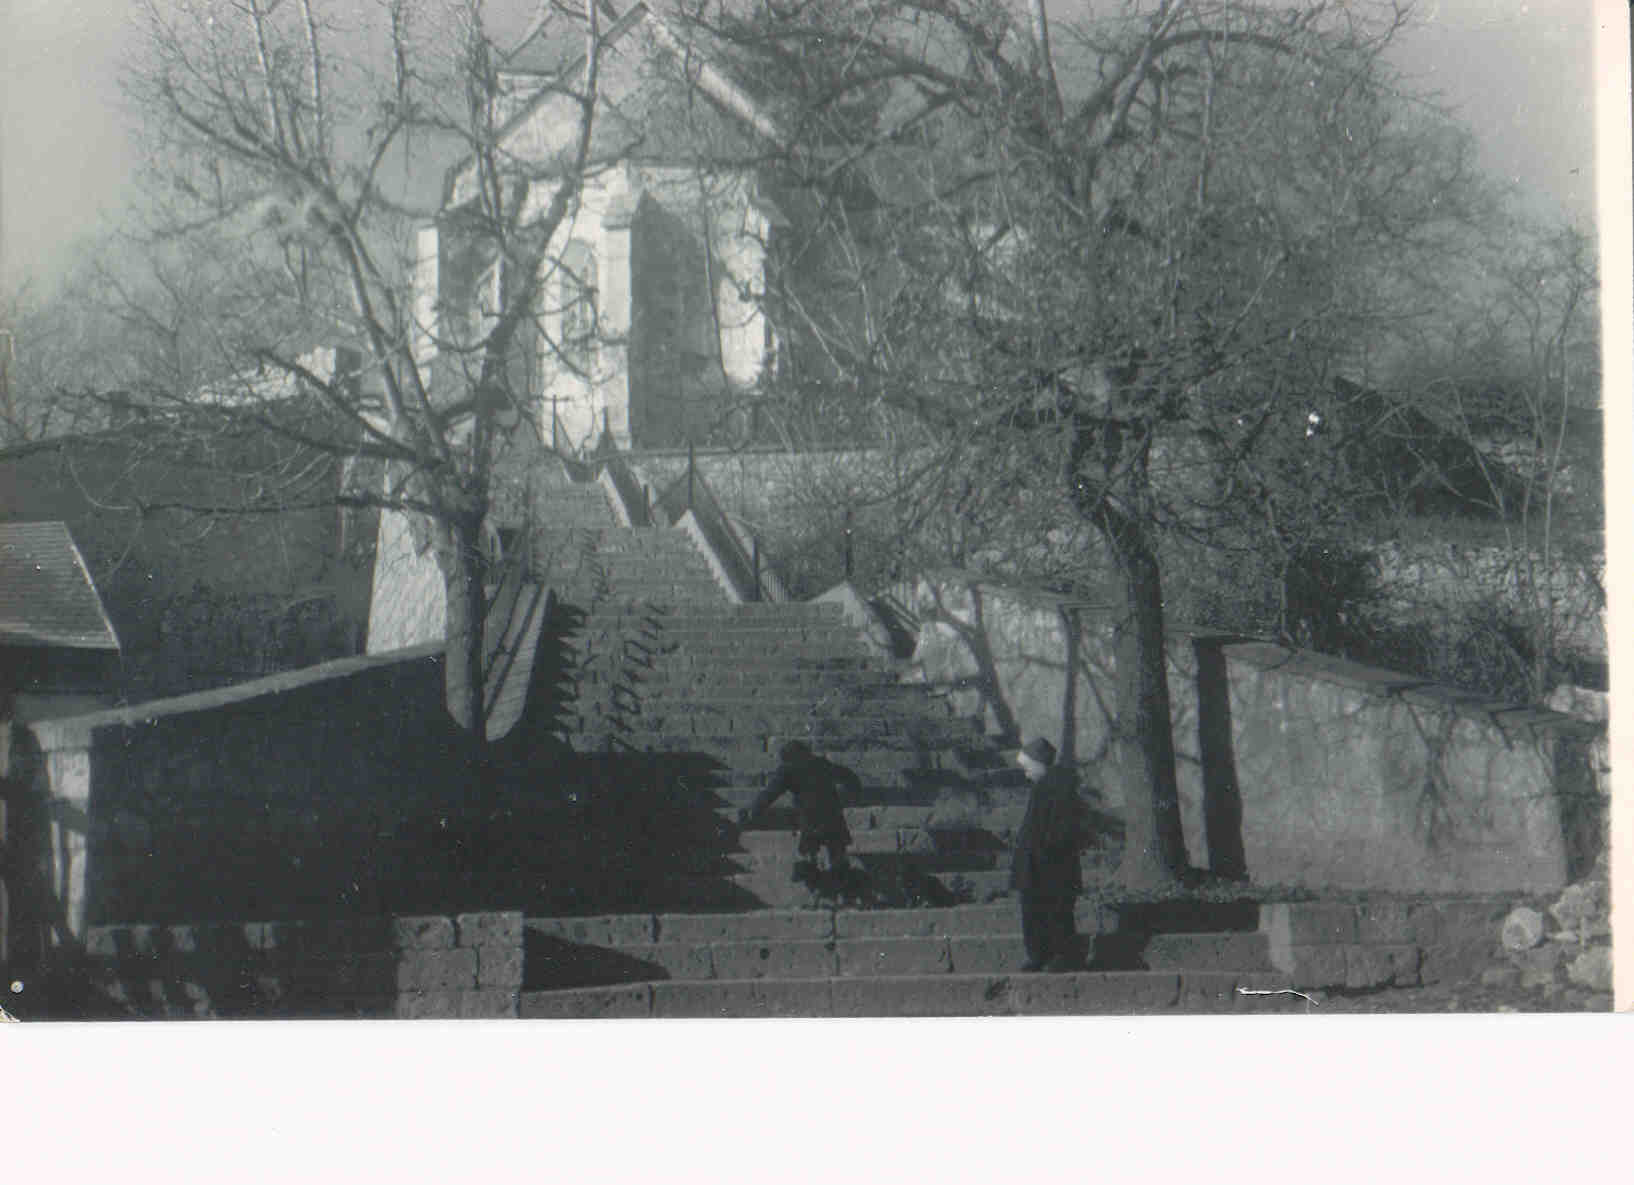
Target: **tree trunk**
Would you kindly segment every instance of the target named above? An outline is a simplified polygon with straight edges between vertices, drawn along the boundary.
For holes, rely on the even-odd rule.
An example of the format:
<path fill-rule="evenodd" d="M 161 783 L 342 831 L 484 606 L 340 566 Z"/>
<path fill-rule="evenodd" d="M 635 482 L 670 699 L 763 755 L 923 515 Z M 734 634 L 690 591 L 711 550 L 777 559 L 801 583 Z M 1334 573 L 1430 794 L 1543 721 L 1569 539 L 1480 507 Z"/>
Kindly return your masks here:
<path fill-rule="evenodd" d="M 1155 886 L 1173 882 L 1189 868 L 1179 808 L 1165 648 L 1164 602 L 1160 565 L 1149 534 L 1150 508 L 1146 451 L 1149 432 L 1132 439 L 1129 425 L 1076 415 L 1065 474 L 1076 508 L 1106 539 L 1120 575 L 1126 610 L 1117 645 L 1118 717 L 1114 734 L 1114 750 L 1125 788 L 1125 849 L 1118 878 L 1130 885 Z M 1121 508 L 1103 482 L 1116 481 L 1121 488 Z"/>
<path fill-rule="evenodd" d="M 1127 615 L 1119 636 L 1117 658 L 1119 716 L 1115 744 L 1126 787 L 1125 847 L 1118 878 L 1129 885 L 1152 886 L 1174 881 L 1189 867 L 1181 825 L 1166 663 L 1164 615 L 1161 576 L 1157 558 L 1141 532 L 1127 523 L 1115 538 L 1109 535 L 1119 563 Z"/>
<path fill-rule="evenodd" d="M 445 703 L 451 718 L 480 748 L 486 739 L 486 716 L 484 698 L 484 629 L 486 594 L 478 528 L 464 522 L 444 528 L 444 545 L 438 551 L 445 582 L 446 602 Z"/>

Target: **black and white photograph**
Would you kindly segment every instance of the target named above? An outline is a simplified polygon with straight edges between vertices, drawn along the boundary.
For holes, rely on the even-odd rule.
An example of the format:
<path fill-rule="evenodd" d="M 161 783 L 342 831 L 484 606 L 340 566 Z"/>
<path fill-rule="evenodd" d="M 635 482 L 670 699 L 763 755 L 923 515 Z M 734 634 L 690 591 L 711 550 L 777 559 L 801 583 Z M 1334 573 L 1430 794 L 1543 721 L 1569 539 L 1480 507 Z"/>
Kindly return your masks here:
<path fill-rule="evenodd" d="M 1597 37 L 1628 38 L 1586 0 L 205 0 L 13 1 L 7 31 L 0 351 L 0 1008 L 16 1022 L 313 1020 L 511 1021 L 530 1032 L 571 1021 L 1036 1017 L 1290 1017 L 1613 1012 L 1605 360 L 1628 347 L 1626 307 L 1607 346 L 1601 280 L 1625 285 L 1630 261 L 1601 249 L 1596 120 L 1629 120 L 1628 90 L 1596 99 Z"/>

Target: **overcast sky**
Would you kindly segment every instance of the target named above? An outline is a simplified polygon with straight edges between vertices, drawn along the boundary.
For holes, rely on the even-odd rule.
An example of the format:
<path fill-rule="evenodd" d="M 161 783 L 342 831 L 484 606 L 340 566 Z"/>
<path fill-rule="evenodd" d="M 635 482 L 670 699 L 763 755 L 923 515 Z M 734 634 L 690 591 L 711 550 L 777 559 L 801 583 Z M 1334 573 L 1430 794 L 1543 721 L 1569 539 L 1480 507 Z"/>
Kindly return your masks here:
<path fill-rule="evenodd" d="M 10 287 L 30 271 L 49 278 L 65 264 L 76 239 L 97 228 L 99 219 L 117 217 L 126 183 L 137 164 L 119 112 L 118 71 L 128 32 L 129 0 L 0 0 L 3 119 L 0 123 L 0 153 L 3 157 L 3 250 L 0 286 Z M 1419 0 L 1426 27 L 1413 32 L 1403 43 L 1396 61 L 1425 87 L 1442 92 L 1478 135 L 1486 168 L 1520 185 L 1539 212 L 1591 225 L 1594 205 L 1593 114 L 1593 0 Z M 1103 4 L 1107 0 L 1056 0 L 1057 20 Z"/>

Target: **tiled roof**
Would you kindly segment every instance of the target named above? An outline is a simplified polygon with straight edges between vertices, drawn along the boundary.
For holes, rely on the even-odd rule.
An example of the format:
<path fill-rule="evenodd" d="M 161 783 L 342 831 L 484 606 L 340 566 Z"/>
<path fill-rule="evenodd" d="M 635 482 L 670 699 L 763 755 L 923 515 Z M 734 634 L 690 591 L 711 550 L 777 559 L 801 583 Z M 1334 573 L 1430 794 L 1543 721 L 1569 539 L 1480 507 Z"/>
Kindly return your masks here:
<path fill-rule="evenodd" d="M 0 523 L 0 645 L 48 645 L 74 648 L 119 650 L 118 640 L 84 562 L 64 522 Z"/>

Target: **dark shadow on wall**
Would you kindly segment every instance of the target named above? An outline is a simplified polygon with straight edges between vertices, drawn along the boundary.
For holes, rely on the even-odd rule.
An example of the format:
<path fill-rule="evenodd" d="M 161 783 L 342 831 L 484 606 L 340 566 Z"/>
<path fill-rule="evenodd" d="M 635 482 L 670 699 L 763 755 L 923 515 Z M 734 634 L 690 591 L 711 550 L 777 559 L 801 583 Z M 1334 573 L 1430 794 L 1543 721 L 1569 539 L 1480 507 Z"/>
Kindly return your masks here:
<path fill-rule="evenodd" d="M 1589 876 L 1603 860 L 1608 850 L 1610 815 L 1610 800 L 1596 785 L 1594 738 L 1584 730 L 1562 730 L 1555 743 L 1555 785 L 1565 845 L 1567 882 L 1576 882 Z"/>
<path fill-rule="evenodd" d="M 530 928 L 524 932 L 524 991 L 551 990 L 670 979 L 670 973 L 660 964 L 618 949 L 586 943 L 576 943 L 560 937 L 539 932 Z"/>
<path fill-rule="evenodd" d="M 929 615 L 930 619 L 950 627 L 959 637 L 977 667 L 976 674 L 968 685 L 979 693 L 983 708 L 992 713 L 1000 739 L 1005 743 L 1020 743 L 1020 725 L 1012 709 L 1004 698 L 996 661 L 988 638 L 982 591 L 978 585 L 972 583 L 965 586 L 972 605 L 971 623 L 967 624 L 942 605 L 939 589 L 934 593 L 937 603 Z"/>
<path fill-rule="evenodd" d="M 1212 874 L 1230 880 L 1248 880 L 1243 833 L 1243 806 L 1236 773 L 1232 733 L 1229 675 L 1224 646 L 1240 639 L 1229 637 L 1197 637 L 1193 641 L 1197 667 L 1198 739 L 1202 770 L 1204 829 Z"/>

